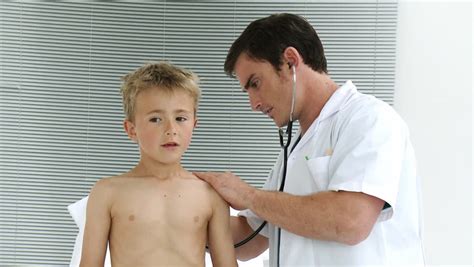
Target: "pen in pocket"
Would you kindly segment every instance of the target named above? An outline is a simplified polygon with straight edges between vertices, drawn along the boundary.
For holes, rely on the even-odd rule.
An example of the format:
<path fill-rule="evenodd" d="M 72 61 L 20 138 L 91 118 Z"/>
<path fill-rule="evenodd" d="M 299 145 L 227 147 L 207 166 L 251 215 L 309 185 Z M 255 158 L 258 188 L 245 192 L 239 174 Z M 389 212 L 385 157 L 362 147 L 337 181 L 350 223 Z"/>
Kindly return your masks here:
<path fill-rule="evenodd" d="M 333 152 L 333 149 L 332 148 L 328 148 L 327 150 L 326 148 L 325 155 L 326 156 L 332 156 Z M 305 160 L 309 160 L 309 159 L 308 155 L 306 155 L 304 156 Z"/>
<path fill-rule="evenodd" d="M 333 153 L 333 149 L 331 148 L 327 148 L 329 149 L 326 149 L 325 155 L 327 156 L 331 156 Z"/>

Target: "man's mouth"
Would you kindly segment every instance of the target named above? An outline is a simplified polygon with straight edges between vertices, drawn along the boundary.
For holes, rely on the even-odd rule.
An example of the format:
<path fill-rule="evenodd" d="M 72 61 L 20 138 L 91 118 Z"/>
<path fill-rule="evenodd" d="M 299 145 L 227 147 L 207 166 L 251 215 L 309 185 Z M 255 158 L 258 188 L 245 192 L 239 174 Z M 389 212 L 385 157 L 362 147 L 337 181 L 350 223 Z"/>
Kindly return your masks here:
<path fill-rule="evenodd" d="M 263 113 L 271 118 L 273 117 L 269 114 L 272 112 L 273 108 L 269 108 L 265 110 L 264 109 Z"/>

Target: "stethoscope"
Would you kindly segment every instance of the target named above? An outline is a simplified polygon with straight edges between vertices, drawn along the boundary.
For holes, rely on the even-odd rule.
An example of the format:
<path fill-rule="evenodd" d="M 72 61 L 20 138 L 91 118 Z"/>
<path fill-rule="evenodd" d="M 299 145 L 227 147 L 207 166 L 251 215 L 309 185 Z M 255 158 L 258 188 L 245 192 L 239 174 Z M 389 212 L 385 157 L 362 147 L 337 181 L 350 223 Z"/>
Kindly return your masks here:
<path fill-rule="evenodd" d="M 282 178 L 281 183 L 279 189 L 280 192 L 283 192 L 285 184 L 286 176 L 287 172 L 288 152 L 288 147 L 290 146 L 292 137 L 293 117 L 294 108 L 295 104 L 296 92 L 296 74 L 294 65 L 289 65 L 292 69 L 293 73 L 293 83 L 292 100 L 289 121 L 287 125 L 286 134 L 282 128 L 278 129 L 280 145 L 283 150 L 284 159 L 283 162 Z M 253 233 L 246 238 L 239 242 L 233 245 L 235 249 L 247 243 L 251 240 L 258 234 L 259 234 L 264 227 L 268 223 L 265 220 Z M 281 232 L 281 228 L 278 227 L 277 238 L 277 266 L 280 266 L 280 248 Z M 285 133 L 288 137 L 286 143 L 284 141 L 284 137 Z"/>

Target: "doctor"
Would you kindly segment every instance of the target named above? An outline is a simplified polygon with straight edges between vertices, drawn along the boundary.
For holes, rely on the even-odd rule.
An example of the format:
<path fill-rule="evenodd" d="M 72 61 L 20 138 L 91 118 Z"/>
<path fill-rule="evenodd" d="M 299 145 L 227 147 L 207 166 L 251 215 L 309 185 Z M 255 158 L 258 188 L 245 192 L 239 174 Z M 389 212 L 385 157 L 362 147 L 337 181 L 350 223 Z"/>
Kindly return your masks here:
<path fill-rule="evenodd" d="M 231 220 L 234 238 L 236 243 L 248 236 L 264 221 L 269 222 L 254 239 L 236 250 L 239 259 L 251 259 L 270 247 L 270 266 L 320 266 L 339 265 L 350 266 L 387 265 L 391 266 L 408 265 L 423 265 L 418 188 L 414 154 L 406 125 L 390 106 L 372 96 L 361 94 L 350 80 L 339 86 L 328 75 L 326 60 L 321 42 L 312 26 L 302 17 L 290 14 L 277 14 L 252 22 L 232 45 L 226 58 L 225 71 L 238 79 L 243 89 L 248 95 L 252 109 L 268 115 L 278 127 L 287 126 L 291 120 L 299 120 L 300 128 L 289 145 L 286 175 L 283 192 L 279 192 L 284 174 L 284 155 L 280 155 L 262 190 L 250 186 L 232 173 L 203 172 L 195 174 L 210 184 L 234 208 L 243 211 Z"/>

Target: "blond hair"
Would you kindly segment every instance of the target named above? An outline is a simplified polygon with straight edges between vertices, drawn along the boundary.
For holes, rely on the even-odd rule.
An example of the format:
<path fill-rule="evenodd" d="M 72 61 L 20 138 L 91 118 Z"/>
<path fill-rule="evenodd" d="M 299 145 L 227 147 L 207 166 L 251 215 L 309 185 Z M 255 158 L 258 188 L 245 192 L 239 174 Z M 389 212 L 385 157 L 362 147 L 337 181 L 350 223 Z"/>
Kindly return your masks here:
<path fill-rule="evenodd" d="M 201 92 L 198 84 L 199 80 L 198 76 L 189 70 L 175 66 L 167 62 L 151 62 L 153 63 L 148 63 L 124 76 L 122 79 L 123 83 L 121 87 L 121 91 L 124 111 L 126 119 L 133 122 L 135 113 L 136 99 L 139 93 L 152 88 L 156 88 L 171 93 L 180 90 L 188 93 L 194 100 L 194 112 L 196 113 Z"/>

